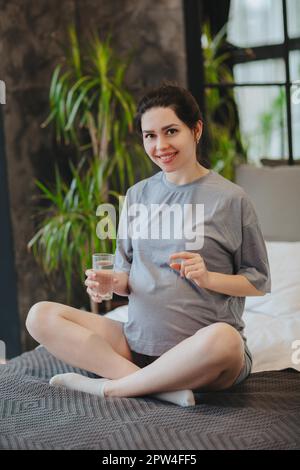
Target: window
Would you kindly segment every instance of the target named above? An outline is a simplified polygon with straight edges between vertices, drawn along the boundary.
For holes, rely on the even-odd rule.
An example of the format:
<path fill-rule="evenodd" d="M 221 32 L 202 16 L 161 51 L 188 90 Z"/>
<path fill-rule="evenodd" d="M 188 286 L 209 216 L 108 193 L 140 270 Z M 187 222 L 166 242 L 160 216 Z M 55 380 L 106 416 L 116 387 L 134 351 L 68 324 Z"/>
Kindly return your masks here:
<path fill-rule="evenodd" d="M 233 80 L 232 87 L 238 112 L 241 137 L 246 149 L 249 163 L 260 164 L 261 158 L 288 160 L 291 165 L 300 157 L 300 6 L 299 0 L 231 0 L 227 30 L 227 40 L 232 46 Z M 206 83 L 204 88 L 215 87 L 221 88 L 225 85 L 219 82 L 215 84 Z"/>

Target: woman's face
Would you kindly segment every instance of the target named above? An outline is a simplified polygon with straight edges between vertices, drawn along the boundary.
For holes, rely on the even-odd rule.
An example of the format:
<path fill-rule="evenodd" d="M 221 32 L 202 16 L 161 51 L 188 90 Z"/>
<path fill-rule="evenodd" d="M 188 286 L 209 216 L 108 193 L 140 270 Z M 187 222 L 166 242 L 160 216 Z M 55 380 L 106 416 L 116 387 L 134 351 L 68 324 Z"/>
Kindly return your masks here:
<path fill-rule="evenodd" d="M 144 113 L 141 119 L 141 126 L 143 134 L 143 143 L 146 152 L 153 162 L 166 172 L 171 172 L 180 170 L 196 161 L 196 137 L 199 138 L 202 132 L 202 124 L 200 120 L 194 132 L 186 124 L 179 119 L 171 108 L 166 108 L 158 107 L 150 109 Z"/>

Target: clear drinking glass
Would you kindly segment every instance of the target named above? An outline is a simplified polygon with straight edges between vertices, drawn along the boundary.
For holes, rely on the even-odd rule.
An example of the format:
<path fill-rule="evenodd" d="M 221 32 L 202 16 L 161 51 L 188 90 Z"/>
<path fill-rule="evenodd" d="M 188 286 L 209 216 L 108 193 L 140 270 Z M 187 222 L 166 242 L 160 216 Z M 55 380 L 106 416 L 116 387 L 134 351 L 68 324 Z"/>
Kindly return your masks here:
<path fill-rule="evenodd" d="M 101 290 L 105 290 L 105 294 L 101 294 L 101 298 L 104 300 L 111 300 L 113 296 L 113 286 L 114 264 L 114 259 L 115 255 L 106 253 L 96 253 L 92 255 L 92 263 L 94 271 L 102 271 L 103 273 L 99 281 Z"/>

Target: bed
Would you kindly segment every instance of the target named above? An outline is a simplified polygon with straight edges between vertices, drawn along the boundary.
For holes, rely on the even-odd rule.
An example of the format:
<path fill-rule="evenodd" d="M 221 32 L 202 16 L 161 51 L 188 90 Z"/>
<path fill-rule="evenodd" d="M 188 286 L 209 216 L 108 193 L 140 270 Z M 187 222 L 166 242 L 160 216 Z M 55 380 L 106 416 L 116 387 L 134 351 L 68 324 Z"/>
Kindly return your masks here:
<path fill-rule="evenodd" d="M 109 398 L 103 399 L 87 394 L 49 386 L 49 378 L 58 373 L 73 371 L 92 377 L 91 373 L 74 368 L 56 359 L 42 346 L 13 359 L 0 367 L 0 449 L 88 449 L 111 450 L 203 450 L 281 449 L 290 450 L 300 448 L 300 303 L 299 295 L 300 263 L 300 223 L 295 216 L 300 194 L 300 168 L 284 168 L 260 169 L 243 166 L 238 170 L 237 182 L 249 192 L 257 210 L 267 242 L 273 285 L 272 295 L 247 299 L 245 317 L 248 342 L 254 358 L 252 375 L 243 383 L 223 392 L 197 393 L 195 407 L 182 408 L 150 397 L 128 398 Z M 126 306 L 108 313 L 109 317 L 126 321 Z M 278 188 L 267 202 L 265 195 L 273 191 L 274 181 Z M 287 205 L 290 212 L 289 227 L 281 225 L 287 223 Z M 277 183 L 282 180 L 284 174 L 286 191 Z"/>

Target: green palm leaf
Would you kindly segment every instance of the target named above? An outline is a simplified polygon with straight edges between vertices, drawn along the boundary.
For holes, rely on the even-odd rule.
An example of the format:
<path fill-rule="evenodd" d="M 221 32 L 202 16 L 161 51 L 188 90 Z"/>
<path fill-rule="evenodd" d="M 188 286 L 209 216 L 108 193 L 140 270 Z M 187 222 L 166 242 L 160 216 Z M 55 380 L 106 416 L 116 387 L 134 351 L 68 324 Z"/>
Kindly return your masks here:
<path fill-rule="evenodd" d="M 69 46 L 66 52 L 66 59 L 55 67 L 49 86 L 49 115 L 42 124 L 43 127 L 53 124 L 58 142 L 63 145 L 70 145 L 71 158 L 69 159 L 70 173 L 67 179 L 55 165 L 54 172 L 54 182 L 50 184 L 40 181 L 35 181 L 42 199 L 49 205 L 36 208 L 39 221 L 37 230 L 28 243 L 29 248 L 46 273 L 50 275 L 62 271 L 65 279 L 68 302 L 71 299 L 74 279 L 83 279 L 85 268 L 91 265 L 91 252 L 100 251 L 109 252 L 116 249 L 116 229 L 112 220 L 108 218 L 113 235 L 112 239 L 98 239 L 96 228 L 99 221 L 96 212 L 98 206 L 114 197 L 116 210 L 118 214 L 118 196 L 126 192 L 128 185 L 132 185 L 140 175 L 149 176 L 152 171 L 151 163 L 133 133 L 133 117 L 136 110 L 135 101 L 123 84 L 129 61 L 118 58 L 111 45 L 111 34 L 103 42 L 95 32 L 90 41 L 79 42 L 75 27 L 69 27 Z"/>

